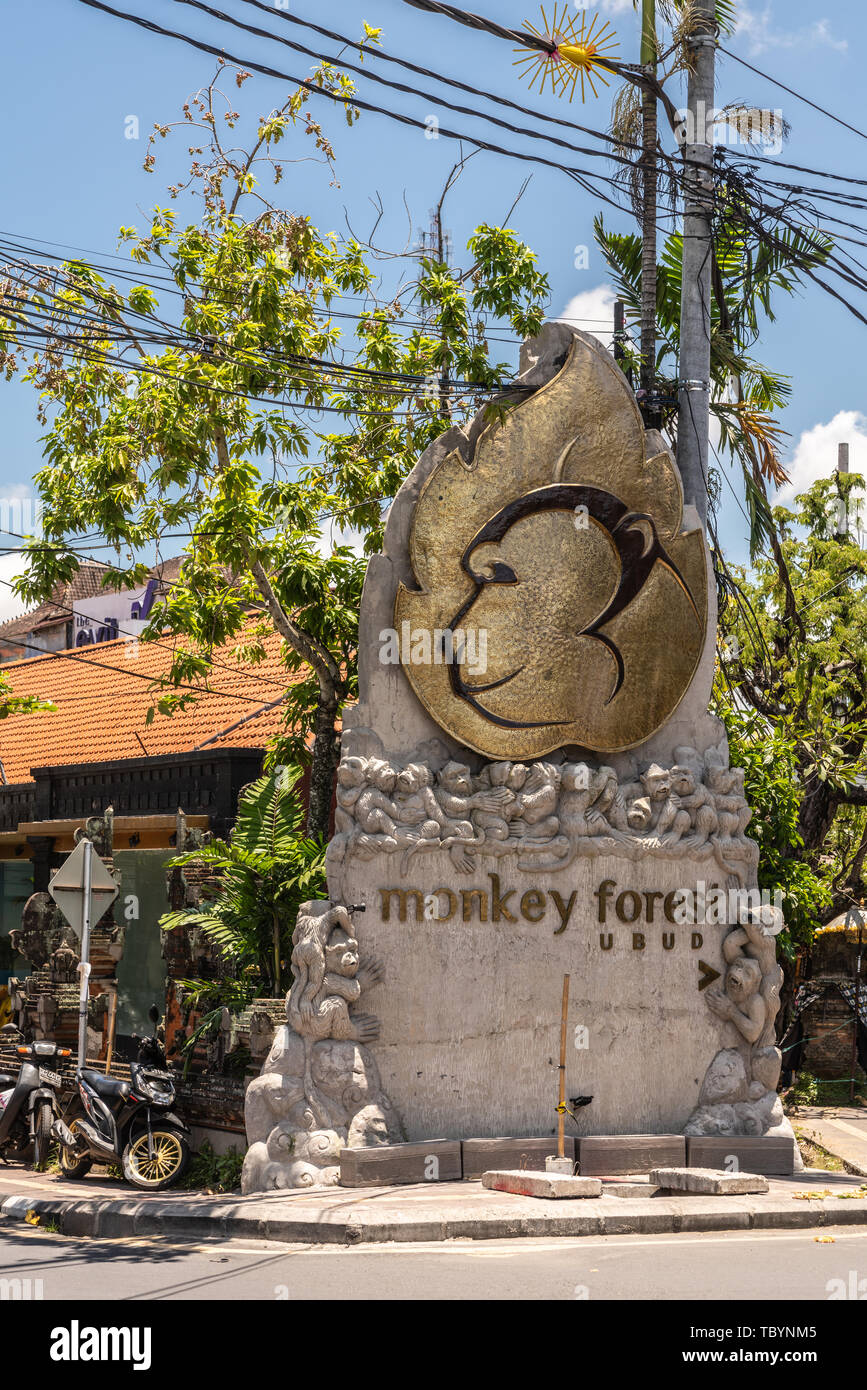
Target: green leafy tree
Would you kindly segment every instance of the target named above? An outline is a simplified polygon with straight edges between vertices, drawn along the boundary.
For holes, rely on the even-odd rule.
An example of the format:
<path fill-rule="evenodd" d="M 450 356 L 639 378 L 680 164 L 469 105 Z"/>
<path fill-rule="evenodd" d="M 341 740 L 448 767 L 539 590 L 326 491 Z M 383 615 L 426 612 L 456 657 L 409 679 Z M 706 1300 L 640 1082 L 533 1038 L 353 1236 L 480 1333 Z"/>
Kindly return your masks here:
<path fill-rule="evenodd" d="M 753 813 L 748 833 L 759 845 L 758 887 L 773 896 L 779 891 L 783 898 L 786 926 L 778 941 L 785 958 L 790 964 L 799 950 L 808 947 L 823 911 L 831 903 L 831 891 L 825 874 L 805 857 L 800 818 L 802 791 L 798 741 L 785 729 L 769 726 L 763 717 L 717 690 L 714 708 L 726 727 L 732 764 L 745 769 L 744 791 Z"/>
<path fill-rule="evenodd" d="M 14 694 L 7 675 L 0 670 L 0 721 L 14 714 L 55 711 L 57 707 L 52 701 L 35 696 L 21 696 Z"/>
<path fill-rule="evenodd" d="M 794 508 L 776 507 L 773 518 L 780 537 L 777 550 L 760 556 L 749 573 L 735 572 L 720 614 L 720 658 L 716 687 L 717 707 L 730 732 L 737 755 L 754 779 L 755 826 L 762 849 L 761 873 L 787 893 L 799 941 L 807 942 L 812 927 L 864 896 L 864 865 L 867 849 L 867 555 L 858 542 L 858 513 L 864 482 L 855 474 L 819 480 L 795 500 Z"/>
<path fill-rule="evenodd" d="M 360 531 L 367 551 L 378 547 L 384 509 L 420 452 L 448 423 L 471 414 L 512 372 L 488 352 L 487 316 L 503 320 L 520 336 L 539 331 L 548 286 L 532 255 L 508 229 L 482 225 L 469 241 L 471 264 L 461 271 L 437 255 L 411 256 L 413 277 L 390 297 L 379 296 L 370 254 L 356 238 L 319 232 L 303 214 L 280 209 L 262 189 L 265 175 L 281 185 L 294 134 L 313 142 L 311 156 L 332 167 L 334 149 L 307 109 L 309 92 L 300 88 L 259 123 L 248 149 L 232 144 L 240 116 L 218 83 L 232 74 L 240 88 L 248 75 L 222 64 L 213 82 L 186 105 L 180 125 L 190 138 L 190 176 L 169 189 L 171 197 L 197 201 L 196 220 L 181 222 L 172 207 L 156 208 L 145 231 L 121 229 L 142 283 L 118 287 L 81 260 L 57 268 L 10 262 L 0 283 L 0 367 L 31 382 L 38 392 L 46 463 L 35 479 L 43 509 L 43 544 L 31 546 L 18 590 L 30 602 L 44 598 L 81 564 L 79 537 L 97 531 L 115 550 L 108 579 L 122 586 L 142 583 L 155 550 L 183 549 L 183 571 L 166 604 L 155 610 L 146 638 L 174 638 L 174 658 L 154 706 L 165 715 L 187 705 L 218 671 L 213 653 L 225 644 L 255 665 L 267 634 L 279 634 L 287 673 L 287 743 L 274 756 L 312 761 L 308 833 L 327 834 L 342 707 L 355 694 L 357 617 L 364 561 L 344 532 Z M 341 97 L 349 125 L 357 118 L 351 81 L 325 64 L 311 80 Z M 341 295 L 363 298 L 363 310 L 350 336 L 341 328 L 334 305 Z M 157 126 L 145 167 L 155 167 L 155 147 L 173 128 Z"/>
<path fill-rule="evenodd" d="M 219 890 L 214 900 L 199 907 L 164 913 L 159 925 L 164 930 L 199 928 L 241 972 L 253 966 L 274 998 L 282 992 L 292 933 L 301 902 L 326 895 L 323 841 L 306 837 L 301 831 L 302 811 L 294 790 L 301 772 L 284 768 L 256 780 L 239 798 L 238 816 L 229 842 L 218 840 L 171 859 L 170 866 L 207 865 L 219 879 Z"/>

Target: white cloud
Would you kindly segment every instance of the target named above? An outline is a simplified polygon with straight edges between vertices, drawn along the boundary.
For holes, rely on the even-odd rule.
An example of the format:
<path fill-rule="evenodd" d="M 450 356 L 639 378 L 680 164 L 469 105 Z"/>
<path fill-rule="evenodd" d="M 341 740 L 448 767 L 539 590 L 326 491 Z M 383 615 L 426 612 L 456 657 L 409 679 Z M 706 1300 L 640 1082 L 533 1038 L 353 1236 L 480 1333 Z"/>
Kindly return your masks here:
<path fill-rule="evenodd" d="M 607 14 L 619 14 L 634 10 L 633 0 L 600 0 L 596 8 Z"/>
<path fill-rule="evenodd" d="M 738 9 L 737 36 L 748 41 L 750 56 L 756 56 L 770 49 L 805 47 L 823 45 L 839 52 L 845 52 L 848 48 L 847 39 L 838 39 L 832 34 L 829 19 L 824 17 L 799 27 L 776 27 L 774 23 L 773 4 L 767 3 L 760 9 L 742 3 Z"/>
<path fill-rule="evenodd" d="M 795 447 L 792 459 L 786 466 L 791 480 L 779 490 L 776 501 L 788 505 L 796 495 L 803 492 L 817 479 L 830 476 L 837 466 L 837 444 L 849 442 L 849 470 L 867 476 L 867 416 L 856 410 L 839 411 L 828 423 L 820 423 L 802 433 Z"/>
<path fill-rule="evenodd" d="M 584 291 L 572 297 L 561 314 L 557 315 L 557 320 L 567 322 L 572 326 L 597 338 L 607 347 L 612 347 L 614 328 L 613 324 L 614 304 L 618 296 L 610 286 L 603 284 L 590 290 Z"/>
<path fill-rule="evenodd" d="M 20 554 L 0 554 L 0 622 L 4 622 L 9 619 L 17 616 L 26 611 L 27 607 L 12 591 L 7 585 L 23 570 L 23 562 Z"/>

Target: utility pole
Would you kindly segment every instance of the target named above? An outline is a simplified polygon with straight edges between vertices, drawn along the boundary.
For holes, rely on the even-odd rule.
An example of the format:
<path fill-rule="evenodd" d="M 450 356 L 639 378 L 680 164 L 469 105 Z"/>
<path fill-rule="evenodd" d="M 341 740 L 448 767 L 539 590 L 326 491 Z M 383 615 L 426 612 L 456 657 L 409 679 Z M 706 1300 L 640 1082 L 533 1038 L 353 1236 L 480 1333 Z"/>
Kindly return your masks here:
<path fill-rule="evenodd" d="M 614 304 L 614 360 L 619 363 L 631 386 L 632 382 L 632 372 L 630 367 L 623 365 L 626 357 L 625 345 L 626 339 L 625 314 L 625 302 L 617 299 Z"/>
<path fill-rule="evenodd" d="M 713 164 L 713 116 L 715 100 L 716 0 L 695 0 L 699 31 L 686 41 L 694 56 L 694 68 L 688 78 L 688 116 L 684 147 L 685 201 L 683 228 L 682 299 L 681 307 L 678 432 L 677 459 L 686 502 L 695 505 L 702 523 L 706 524 L 708 501 L 708 461 L 712 268 Z"/>
<path fill-rule="evenodd" d="M 453 246 L 451 233 L 443 228 L 443 204 L 450 185 L 448 182 L 437 207 L 430 210 L 429 232 L 421 232 L 419 248 L 421 255 L 427 255 L 436 259 L 438 263 L 451 266 Z M 439 379 L 440 414 L 446 425 L 451 424 L 450 377 L 448 360 L 444 353 Z"/>
<path fill-rule="evenodd" d="M 659 429 L 661 422 L 660 413 L 649 404 L 655 388 L 657 288 L 657 100 L 654 92 L 643 86 L 641 95 L 642 117 L 642 251 L 640 347 L 641 355 L 640 388 L 643 395 L 645 425 Z M 656 0 L 642 0 L 642 24 L 640 60 L 645 76 L 655 78 L 657 69 Z"/>
<path fill-rule="evenodd" d="M 847 501 L 840 487 L 839 481 L 840 475 L 847 475 L 849 471 L 849 443 L 838 443 L 838 450 L 837 472 L 838 480 L 837 527 L 836 539 L 842 541 L 847 539 L 849 530 L 847 508 Z"/>

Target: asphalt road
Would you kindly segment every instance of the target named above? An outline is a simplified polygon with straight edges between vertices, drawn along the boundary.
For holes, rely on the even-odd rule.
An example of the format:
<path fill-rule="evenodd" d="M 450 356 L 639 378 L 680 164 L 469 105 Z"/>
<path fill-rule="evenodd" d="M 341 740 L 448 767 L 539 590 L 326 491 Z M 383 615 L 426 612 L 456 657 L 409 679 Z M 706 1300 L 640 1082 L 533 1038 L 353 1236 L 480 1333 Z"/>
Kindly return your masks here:
<path fill-rule="evenodd" d="M 145 1239 L 100 1241 L 69 1238 L 14 1224 L 0 1227 L 0 1299 L 7 1279 L 32 1280 L 31 1295 L 47 1301 L 73 1299 L 124 1301 L 181 1300 L 523 1300 L 823 1300 L 864 1280 L 861 1297 L 867 1296 L 867 1232 L 846 1227 L 806 1233 L 714 1234 L 440 1243 L 425 1245 L 371 1245 L 352 1248 L 283 1246 L 237 1242 L 180 1245 Z"/>

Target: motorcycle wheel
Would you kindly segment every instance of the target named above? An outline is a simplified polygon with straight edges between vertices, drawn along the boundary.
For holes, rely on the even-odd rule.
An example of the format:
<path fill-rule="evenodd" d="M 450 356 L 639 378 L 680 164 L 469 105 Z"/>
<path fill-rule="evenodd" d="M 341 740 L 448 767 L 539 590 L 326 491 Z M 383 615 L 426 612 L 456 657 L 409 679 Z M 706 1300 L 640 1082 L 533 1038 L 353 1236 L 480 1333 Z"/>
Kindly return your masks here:
<path fill-rule="evenodd" d="M 43 1171 L 48 1161 L 51 1144 L 51 1129 L 53 1122 L 52 1110 L 48 1103 L 41 1103 L 38 1108 L 34 1121 L 33 1155 L 32 1166 L 34 1171 Z"/>
<path fill-rule="evenodd" d="M 186 1137 L 177 1129 L 168 1126 L 152 1128 L 153 1157 L 148 1155 L 148 1135 L 146 1130 L 138 1133 L 125 1147 L 122 1160 L 124 1176 L 133 1185 L 142 1189 L 155 1190 L 168 1187 L 182 1176 L 190 1159 L 190 1148 Z"/>
<path fill-rule="evenodd" d="M 90 1171 L 93 1161 L 87 1151 L 82 1155 L 78 1149 L 69 1149 L 61 1144 L 59 1155 L 59 1165 L 64 1176 L 71 1179 L 82 1177 Z M 74 1133 L 77 1126 L 77 1119 L 68 1120 L 68 1128 Z"/>

